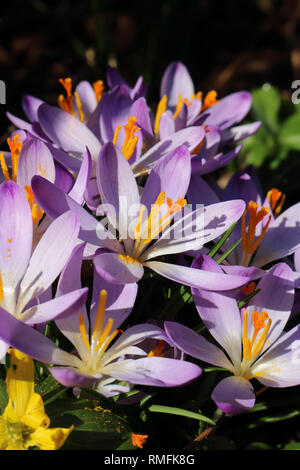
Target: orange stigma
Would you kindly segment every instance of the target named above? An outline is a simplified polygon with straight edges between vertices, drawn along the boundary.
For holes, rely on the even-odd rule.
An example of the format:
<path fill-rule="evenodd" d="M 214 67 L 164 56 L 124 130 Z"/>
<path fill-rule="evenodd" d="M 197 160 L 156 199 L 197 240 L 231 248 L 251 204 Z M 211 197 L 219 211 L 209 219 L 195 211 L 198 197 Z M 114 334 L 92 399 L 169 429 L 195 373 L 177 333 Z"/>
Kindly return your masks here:
<path fill-rule="evenodd" d="M 256 287 L 256 283 L 253 281 L 249 282 L 246 286 L 242 287 L 242 289 L 241 289 L 243 293 L 247 296 L 253 293 Z"/>
<path fill-rule="evenodd" d="M 78 115 L 79 120 L 82 122 L 84 121 L 84 115 L 80 98 L 78 93 L 76 92 L 72 94 L 72 79 L 68 77 L 64 79 L 60 77 L 59 81 L 64 88 L 66 93 L 65 97 L 62 93 L 58 98 L 58 104 L 60 108 L 75 117 Z M 77 109 L 77 113 L 74 105 L 74 96 Z"/>
<path fill-rule="evenodd" d="M 212 90 L 208 92 L 205 97 L 203 103 L 201 110 L 201 112 L 213 106 L 219 102 L 219 100 L 217 100 L 217 92 L 214 90 Z"/>
<path fill-rule="evenodd" d="M 93 87 L 97 101 L 98 102 L 99 102 L 102 96 L 104 89 L 104 85 L 102 80 L 98 80 L 94 82 L 93 83 Z"/>
<path fill-rule="evenodd" d="M 138 139 L 138 136 L 133 135 L 141 129 L 135 125 L 137 118 L 134 116 L 130 116 L 127 124 L 123 126 L 126 134 L 122 147 L 121 151 L 126 159 L 129 160 L 133 153 L 136 147 Z M 118 138 L 119 132 L 122 127 L 120 124 L 116 129 L 114 134 L 113 143 L 116 145 Z"/>
<path fill-rule="evenodd" d="M 163 350 L 164 352 L 165 345 L 165 341 L 163 340 L 159 340 L 158 339 L 157 344 L 148 354 L 148 357 L 164 357 Z"/>
<path fill-rule="evenodd" d="M 252 336 L 251 341 L 248 337 L 248 315 L 247 310 L 244 310 L 243 317 L 243 360 L 246 361 L 254 360 L 259 354 L 265 343 L 272 322 L 265 310 L 261 313 L 257 312 L 252 312 L 252 322 L 254 330 Z M 258 334 L 262 329 L 262 332 L 258 338 Z M 266 320 L 268 322 L 265 324 Z"/>
<path fill-rule="evenodd" d="M 272 211 L 273 212 L 275 217 L 278 216 L 282 209 L 282 207 L 285 201 L 286 196 L 282 192 L 275 188 L 272 188 L 272 189 L 268 191 L 267 196 L 268 200 L 269 200 Z"/>
<path fill-rule="evenodd" d="M 10 177 L 7 165 L 4 156 L 3 152 L 1 152 L 0 157 L 0 162 L 2 171 L 5 178 L 5 179 L 9 180 L 12 179 L 15 183 L 17 179 L 17 175 L 18 163 L 21 149 L 23 144 L 20 140 L 19 141 L 20 137 L 17 133 L 12 139 L 8 138 L 7 141 L 11 154 L 12 168 L 12 176 Z"/>
<path fill-rule="evenodd" d="M 133 446 L 137 447 L 142 448 L 144 444 L 145 444 L 148 437 L 148 435 L 146 435 L 136 434 L 132 432 L 131 434 L 131 438 Z"/>
<path fill-rule="evenodd" d="M 242 244 L 242 248 L 244 255 L 242 263 L 243 266 L 248 266 L 249 261 L 251 256 L 256 250 L 264 237 L 272 217 L 270 214 L 267 222 L 263 228 L 259 237 L 255 240 L 255 233 L 256 227 L 264 218 L 269 212 L 269 208 L 264 206 L 259 209 L 258 204 L 253 201 L 250 201 L 242 216 L 241 229 Z M 248 209 L 249 215 L 249 220 L 248 227 L 246 230 L 246 215 Z"/>

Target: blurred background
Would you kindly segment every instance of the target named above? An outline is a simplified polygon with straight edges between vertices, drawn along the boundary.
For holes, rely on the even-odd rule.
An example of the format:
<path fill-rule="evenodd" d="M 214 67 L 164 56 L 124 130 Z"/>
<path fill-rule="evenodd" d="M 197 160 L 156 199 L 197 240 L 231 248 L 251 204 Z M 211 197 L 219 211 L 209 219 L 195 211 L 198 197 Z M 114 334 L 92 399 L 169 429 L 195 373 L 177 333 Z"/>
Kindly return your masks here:
<path fill-rule="evenodd" d="M 299 34 L 300 0 L 163 0 L 141 1 L 91 0 L 87 1 L 63 0 L 46 1 L 42 0 L 12 0 L 1 4 L 0 23 L 1 38 L 0 51 L 0 79 L 6 82 L 6 105 L 0 106 L 0 129 L 2 138 L 0 142 L 2 149 L 9 126 L 5 111 L 9 111 L 23 118 L 20 102 L 23 93 L 31 94 L 56 105 L 58 96 L 63 90 L 57 79 L 71 76 L 74 85 L 84 78 L 90 81 L 105 79 L 107 64 L 117 66 L 126 80 L 132 85 L 141 73 L 148 84 L 148 102 L 153 107 L 158 100 L 161 75 L 170 61 L 181 60 L 187 66 L 194 81 L 196 90 L 206 91 L 216 89 L 220 98 L 233 91 L 248 90 L 254 93 L 253 108 L 248 120 L 258 119 L 263 121 L 263 126 L 255 137 L 247 140 L 240 158 L 228 169 L 234 170 L 249 163 L 258 167 L 263 181 L 268 181 L 271 173 L 275 186 L 279 181 L 286 186 L 291 202 L 295 201 L 298 191 L 298 181 L 292 176 L 300 169 L 297 156 L 300 146 L 300 107 L 291 103 L 292 81 L 300 78 L 300 38 Z"/>

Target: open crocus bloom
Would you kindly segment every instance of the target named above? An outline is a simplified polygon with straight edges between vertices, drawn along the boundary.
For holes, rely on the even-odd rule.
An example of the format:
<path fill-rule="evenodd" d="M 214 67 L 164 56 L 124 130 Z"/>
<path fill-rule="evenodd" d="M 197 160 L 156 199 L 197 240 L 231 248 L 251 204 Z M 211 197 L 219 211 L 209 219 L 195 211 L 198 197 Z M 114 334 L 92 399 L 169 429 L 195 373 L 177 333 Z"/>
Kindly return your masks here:
<path fill-rule="evenodd" d="M 130 313 L 136 298 L 137 287 L 134 283 L 123 286 L 110 284 L 106 282 L 95 273 L 89 324 L 88 315 L 84 307 L 77 310 L 73 315 L 58 319 L 56 323 L 64 335 L 69 339 L 76 349 L 76 355 L 68 353 L 59 348 L 48 338 L 9 315 L 5 311 L 1 311 L 0 320 L 0 337 L 30 356 L 42 362 L 54 364 L 49 370 L 57 381 L 68 387 L 73 386 L 85 387 L 97 384 L 98 391 L 107 396 L 122 392 L 127 389 L 123 385 L 115 384 L 116 380 L 134 384 L 169 387 L 182 385 L 195 379 L 201 374 L 201 369 L 196 365 L 182 360 L 160 357 L 156 353 L 155 349 L 149 355 L 137 345 L 147 338 L 167 341 L 168 339 L 162 329 L 154 325 L 148 324 L 141 324 L 133 326 L 123 332 L 118 328 Z M 80 270 L 84 245 L 79 245 L 74 250 L 60 278 L 58 286 L 58 294 L 62 295 L 67 293 L 72 289 L 80 287 Z"/>
<path fill-rule="evenodd" d="M 159 261 L 150 261 L 155 257 L 177 253 L 197 248 L 221 235 L 234 221 L 238 220 L 244 209 L 244 201 L 229 201 L 224 204 L 191 210 L 186 213 L 181 212 L 186 203 L 184 197 L 190 180 L 190 154 L 185 146 L 179 147 L 157 163 L 147 180 L 141 196 L 133 173 L 128 162 L 114 144 L 108 142 L 102 149 L 97 166 L 97 181 L 102 202 L 110 225 L 116 233 L 111 233 L 100 223 L 66 195 L 41 177 L 34 177 L 32 183 L 35 196 L 49 217 L 54 218 L 71 208 L 78 216 L 81 224 L 80 239 L 89 242 L 90 253 L 100 247 L 105 249 L 93 258 L 97 272 L 110 282 L 123 284 L 136 282 L 142 277 L 145 266 L 172 280 L 192 286 L 210 289 L 227 290 L 241 286 L 248 282 L 249 278 L 241 276 L 232 276 L 221 274 L 217 276 L 203 271 Z"/>
<path fill-rule="evenodd" d="M 81 289 L 51 300 L 50 287 L 63 268 L 77 241 L 79 225 L 76 215 L 70 212 L 64 214 L 52 223 L 38 243 L 33 252 L 33 225 L 31 211 L 23 190 L 15 183 L 11 181 L 6 181 L 0 185 L 0 197 L 1 201 L 0 218 L 0 307 L 8 312 L 8 314 L 32 325 L 46 322 L 60 315 L 68 315 L 85 301 L 87 294 L 87 289 Z M 0 358 L 4 356 L 9 345 L 1 342 L 0 347 Z"/>
<path fill-rule="evenodd" d="M 9 400 L 2 416 L 0 416 L 0 450 L 27 450 L 31 447 L 38 447 L 42 450 L 55 450 L 60 448 L 68 437 L 74 426 L 67 428 L 49 428 L 50 420 L 44 409 L 43 401 L 40 395 L 34 392 L 34 364 L 32 359 L 15 349 L 10 349 L 10 366 L 6 375 L 6 384 Z"/>
<path fill-rule="evenodd" d="M 224 350 L 222 350 L 192 330 L 178 323 L 166 322 L 165 329 L 171 341 L 179 348 L 187 354 L 204 361 L 229 370 L 233 375 L 222 380 L 215 388 L 212 394 L 213 401 L 227 414 L 240 413 L 254 407 L 255 397 L 250 380 L 255 378 L 265 386 L 276 387 L 287 387 L 300 384 L 299 349 L 300 329 L 299 325 L 287 332 L 282 332 L 289 317 L 294 298 L 293 279 L 293 273 L 286 263 L 279 263 L 272 268 L 261 280 L 258 285 L 260 291 L 249 303 L 247 309 L 240 312 L 235 301 L 229 297 L 216 293 L 193 289 L 194 300 L 200 316 L 211 334 Z"/>
<path fill-rule="evenodd" d="M 194 203 L 202 197 L 204 192 L 206 196 L 205 204 L 212 204 L 220 200 L 243 199 L 246 203 L 246 208 L 240 221 L 224 245 L 225 250 L 240 238 L 244 238 L 240 245 L 227 257 L 226 262 L 235 265 L 262 267 L 273 261 L 285 258 L 295 252 L 300 245 L 300 203 L 295 204 L 282 212 L 285 197 L 283 193 L 275 188 L 270 189 L 265 197 L 262 194 L 257 176 L 253 168 L 249 167 L 247 169 L 235 173 L 220 197 L 209 187 L 199 175 L 193 174 L 188 192 L 189 200 Z"/>

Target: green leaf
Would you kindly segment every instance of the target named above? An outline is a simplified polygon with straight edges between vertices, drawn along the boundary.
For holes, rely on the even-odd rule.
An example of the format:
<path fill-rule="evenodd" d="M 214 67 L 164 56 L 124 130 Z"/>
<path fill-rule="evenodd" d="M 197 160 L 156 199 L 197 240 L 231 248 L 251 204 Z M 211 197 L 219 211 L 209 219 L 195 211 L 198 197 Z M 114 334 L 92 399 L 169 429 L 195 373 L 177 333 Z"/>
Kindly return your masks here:
<path fill-rule="evenodd" d="M 68 399 L 59 399 L 47 406 L 46 411 L 51 420 L 51 427 L 64 427 L 75 426 L 63 448 L 71 450 L 79 449 L 98 450 L 113 450 L 121 448 L 123 449 L 133 449 L 131 438 L 132 429 L 126 421 L 115 415 L 111 409 L 102 406 L 99 401 L 86 399 L 77 399 L 69 396 Z"/>
<path fill-rule="evenodd" d="M 213 258 L 215 255 L 220 249 L 229 237 L 233 231 L 237 223 L 238 222 L 234 222 L 224 234 L 219 241 L 212 249 L 207 255 Z"/>
<path fill-rule="evenodd" d="M 46 378 L 46 379 L 42 380 L 38 378 L 35 379 L 35 392 L 39 394 L 43 397 L 44 400 L 47 396 L 47 398 L 54 393 L 56 394 L 62 387 L 53 377 L 50 373 Z"/>
<path fill-rule="evenodd" d="M 285 450 L 300 450 L 300 442 L 296 442 L 294 443 L 290 443 L 286 444 L 284 448 L 282 449 Z"/>
<path fill-rule="evenodd" d="M 183 416 L 188 418 L 197 419 L 201 421 L 203 421 L 214 426 L 216 424 L 214 421 L 207 417 L 198 413 L 197 413 L 187 410 L 179 408 L 166 406 L 162 405 L 151 405 L 148 409 L 149 411 L 154 412 L 170 414 L 174 415 Z"/>
<path fill-rule="evenodd" d="M 0 380 L 0 414 L 2 414 L 7 405 L 8 401 L 8 397 L 6 389 L 6 385 L 5 380 L 1 379 Z"/>
<path fill-rule="evenodd" d="M 279 125 L 278 117 L 281 101 L 280 95 L 277 89 L 267 84 L 265 84 L 262 88 L 252 91 L 252 109 L 255 119 L 261 120 L 270 132 L 275 133 L 278 131 Z"/>
<path fill-rule="evenodd" d="M 282 125 L 281 129 L 279 133 L 279 142 L 283 145 L 295 150 L 300 150 L 300 113 L 295 113 L 285 120 Z"/>

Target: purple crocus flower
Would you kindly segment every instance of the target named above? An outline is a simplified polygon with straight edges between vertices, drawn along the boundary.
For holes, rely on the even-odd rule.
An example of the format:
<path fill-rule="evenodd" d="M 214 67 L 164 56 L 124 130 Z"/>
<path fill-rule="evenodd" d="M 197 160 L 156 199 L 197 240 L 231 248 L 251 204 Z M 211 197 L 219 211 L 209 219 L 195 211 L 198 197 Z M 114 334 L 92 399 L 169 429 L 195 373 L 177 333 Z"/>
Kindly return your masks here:
<path fill-rule="evenodd" d="M 0 197 L 1 201 L 0 214 L 0 300 L 1 311 L 6 311 L 9 316 L 15 317 L 28 324 L 34 325 L 46 322 L 60 316 L 67 315 L 84 303 L 87 295 L 87 289 L 80 289 L 52 300 L 49 288 L 62 270 L 77 241 L 79 229 L 78 217 L 69 211 L 55 220 L 44 234 L 33 251 L 33 225 L 31 211 L 23 190 L 15 183 L 11 181 L 6 181 L 0 185 Z M 4 356 L 9 345 L 0 341 L 0 358 Z"/>
<path fill-rule="evenodd" d="M 197 378 L 202 372 L 199 366 L 183 360 L 161 357 L 146 353 L 138 344 L 149 338 L 167 341 L 167 337 L 162 329 L 150 324 L 141 324 L 130 327 L 123 334 L 119 328 L 130 313 L 135 301 L 137 290 L 136 284 L 120 285 L 112 285 L 100 278 L 95 271 L 91 306 L 89 317 L 84 306 L 69 316 L 57 319 L 56 323 L 58 327 L 74 346 L 76 354 L 66 352 L 59 348 L 49 339 L 37 331 L 20 322 L 0 308 L 0 338 L 39 361 L 54 364 L 49 370 L 57 381 L 68 387 L 76 386 L 83 387 L 94 386 L 101 393 L 108 397 L 129 389 L 114 382 L 118 381 L 124 381 L 130 384 L 137 384 L 168 387 L 182 385 Z M 58 298 L 81 287 L 80 274 L 84 244 L 75 248 L 61 275 L 58 285 Z M 91 332 L 89 336 L 89 326 Z"/>
<path fill-rule="evenodd" d="M 200 316 L 208 330 L 221 347 L 216 346 L 187 327 L 175 322 L 165 322 L 165 329 L 171 341 L 185 353 L 203 361 L 228 370 L 232 375 L 221 380 L 213 390 L 212 397 L 216 404 L 227 414 L 241 413 L 253 407 L 255 402 L 255 395 L 250 381 L 255 378 L 262 384 L 269 387 L 288 387 L 300 384 L 299 353 L 300 326 L 298 325 L 287 332 L 283 331 L 289 318 L 294 299 L 293 274 L 290 268 L 284 263 L 279 263 L 271 268 L 269 272 L 261 279 L 258 285 L 260 291 L 249 303 L 247 309 L 239 310 L 235 300 L 216 292 L 193 289 L 195 304 Z"/>
<path fill-rule="evenodd" d="M 247 209 L 234 231 L 224 246 L 225 249 L 230 246 L 236 241 L 243 237 L 242 243 L 227 257 L 226 262 L 235 265 L 262 267 L 273 261 L 284 258 L 295 252 L 300 247 L 300 203 L 295 204 L 282 212 L 284 196 L 279 190 L 273 188 L 268 192 L 267 197 L 263 196 L 259 181 L 253 168 L 249 167 L 244 170 L 236 172 L 230 180 L 225 189 L 217 194 L 199 175 L 193 174 L 188 191 L 188 198 L 190 202 L 195 203 L 205 197 L 206 204 L 214 204 L 219 200 L 243 199 L 247 205 Z"/>
<path fill-rule="evenodd" d="M 33 178 L 32 185 L 35 196 L 51 219 L 70 209 L 78 215 L 81 224 L 80 239 L 88 242 L 87 249 L 90 254 L 95 254 L 98 247 L 105 248 L 94 257 L 95 268 L 108 281 L 122 284 L 137 282 L 143 275 L 145 266 L 172 280 L 192 286 L 210 289 L 226 290 L 241 286 L 249 281 L 249 277 L 221 274 L 217 277 L 201 270 L 159 261 L 151 261 L 155 257 L 177 253 L 201 247 L 221 234 L 235 221 L 239 219 L 245 206 L 243 201 L 232 201 L 190 211 L 186 214 L 182 213 L 182 208 L 185 204 L 184 196 L 190 180 L 190 154 L 185 146 L 179 147 L 158 162 L 152 171 L 140 196 L 139 189 L 129 164 L 115 145 L 107 142 L 102 149 L 97 166 L 97 181 L 102 202 L 110 225 L 119 232 L 121 239 L 112 234 L 90 214 L 52 184 L 38 176 Z"/>

